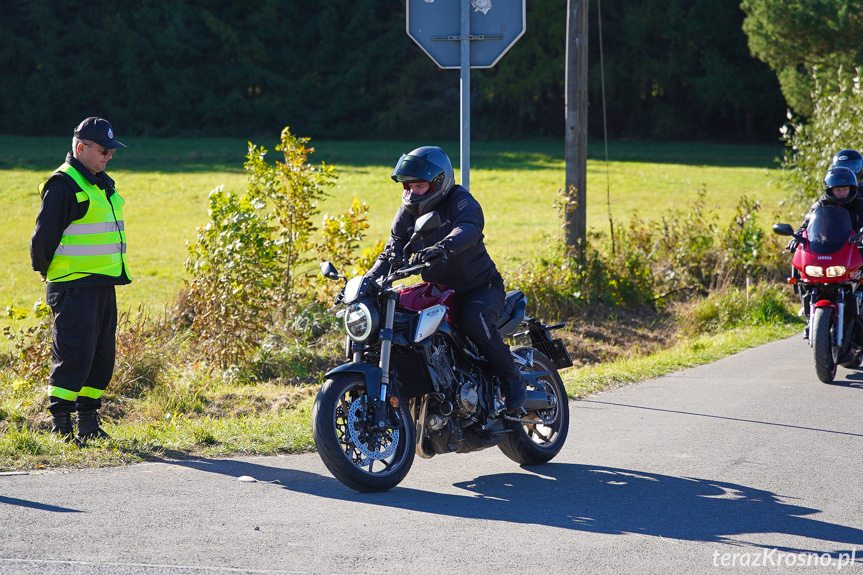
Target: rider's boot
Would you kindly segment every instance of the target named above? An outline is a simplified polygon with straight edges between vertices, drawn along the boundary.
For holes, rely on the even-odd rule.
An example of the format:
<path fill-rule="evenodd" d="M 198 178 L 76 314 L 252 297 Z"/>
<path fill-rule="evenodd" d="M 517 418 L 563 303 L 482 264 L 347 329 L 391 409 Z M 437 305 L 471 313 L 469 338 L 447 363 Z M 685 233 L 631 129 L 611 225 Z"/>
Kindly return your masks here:
<path fill-rule="evenodd" d="M 502 382 L 502 390 L 505 396 L 505 406 L 508 413 L 513 413 L 519 409 L 526 399 L 526 383 L 519 373 L 518 377 L 507 379 Z"/>

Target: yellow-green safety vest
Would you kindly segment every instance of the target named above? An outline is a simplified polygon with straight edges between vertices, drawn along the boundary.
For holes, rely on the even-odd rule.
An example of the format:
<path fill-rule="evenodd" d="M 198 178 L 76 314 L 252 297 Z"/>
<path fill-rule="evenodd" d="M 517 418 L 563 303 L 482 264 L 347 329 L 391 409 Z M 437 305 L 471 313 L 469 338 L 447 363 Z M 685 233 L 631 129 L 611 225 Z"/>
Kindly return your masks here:
<path fill-rule="evenodd" d="M 125 203 L 116 191 L 108 198 L 105 191 L 90 183 L 71 165 L 64 163 L 54 173 L 64 173 L 71 177 L 80 189 L 76 194 L 78 203 L 90 200 L 88 209 L 83 217 L 72 222 L 63 232 L 60 243 L 51 260 L 47 274 L 48 281 L 55 282 L 69 281 L 93 274 L 100 274 L 118 278 L 122 273 L 124 265 L 128 276 L 128 267 L 126 259 L 126 238 L 122 208 Z"/>

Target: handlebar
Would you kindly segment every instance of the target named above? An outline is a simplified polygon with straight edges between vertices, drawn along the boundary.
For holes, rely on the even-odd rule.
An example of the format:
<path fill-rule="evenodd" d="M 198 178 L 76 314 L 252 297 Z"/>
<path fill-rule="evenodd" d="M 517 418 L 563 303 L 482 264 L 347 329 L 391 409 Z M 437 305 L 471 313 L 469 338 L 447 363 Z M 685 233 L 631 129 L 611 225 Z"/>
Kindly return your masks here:
<path fill-rule="evenodd" d="M 433 264 L 430 262 L 425 262 L 397 270 L 389 274 L 383 283 L 388 283 L 392 280 L 399 279 L 410 276 L 424 268 L 430 267 Z"/>
<path fill-rule="evenodd" d="M 393 281 L 413 275 L 423 269 L 432 266 L 435 262 L 424 262 L 411 266 L 402 268 L 392 272 L 381 280 L 376 280 L 377 289 L 387 291 L 391 289 L 391 285 Z M 344 287 L 336 297 L 332 306 L 327 309 L 328 313 L 335 311 L 344 301 Z"/>

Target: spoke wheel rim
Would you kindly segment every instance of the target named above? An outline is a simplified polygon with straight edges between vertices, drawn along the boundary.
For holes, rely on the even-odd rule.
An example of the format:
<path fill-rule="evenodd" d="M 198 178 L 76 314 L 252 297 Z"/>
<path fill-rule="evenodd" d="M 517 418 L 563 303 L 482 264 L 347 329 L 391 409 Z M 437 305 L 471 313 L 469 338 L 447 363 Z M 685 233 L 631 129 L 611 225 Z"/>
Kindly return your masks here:
<path fill-rule="evenodd" d="M 403 434 L 398 430 L 384 430 L 380 432 L 370 432 L 366 424 L 368 412 L 368 396 L 357 385 L 344 391 L 336 407 L 334 421 L 337 436 L 345 457 L 357 468 L 371 475 L 382 475 L 390 471 L 404 456 L 404 449 L 399 449 L 403 442 Z"/>

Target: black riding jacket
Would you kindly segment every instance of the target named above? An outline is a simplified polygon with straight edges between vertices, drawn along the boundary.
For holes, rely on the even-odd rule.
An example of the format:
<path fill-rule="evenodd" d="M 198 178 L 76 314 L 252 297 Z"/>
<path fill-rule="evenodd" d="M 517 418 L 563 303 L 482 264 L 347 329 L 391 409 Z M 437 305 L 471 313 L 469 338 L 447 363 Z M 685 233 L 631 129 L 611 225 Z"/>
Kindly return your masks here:
<path fill-rule="evenodd" d="M 415 240 L 408 249 L 407 256 L 438 243 L 445 247 L 448 253 L 447 261 L 436 264 L 422 271 L 422 280 L 444 285 L 464 295 L 481 286 L 493 283 L 502 283 L 502 279 L 483 242 L 484 217 L 480 204 L 464 187 L 457 186 L 447 194 L 436 207 L 443 225 L 429 238 Z M 402 206 L 397 211 L 392 226 L 390 239 L 384 252 L 401 253 L 413 233 L 415 218 Z M 392 270 L 383 253 L 366 275 L 374 280 L 384 276 Z"/>
<path fill-rule="evenodd" d="M 858 188 L 858 196 L 849 203 L 839 206 L 848 211 L 851 221 L 852 228 L 856 232 L 860 231 L 863 226 L 863 200 L 860 196 L 860 192 L 863 191 Z M 795 232 L 800 235 L 807 228 L 813 211 L 817 208 L 823 205 L 838 205 L 833 197 L 829 196 L 825 194 L 814 203 L 806 215 L 802 224 Z"/>

